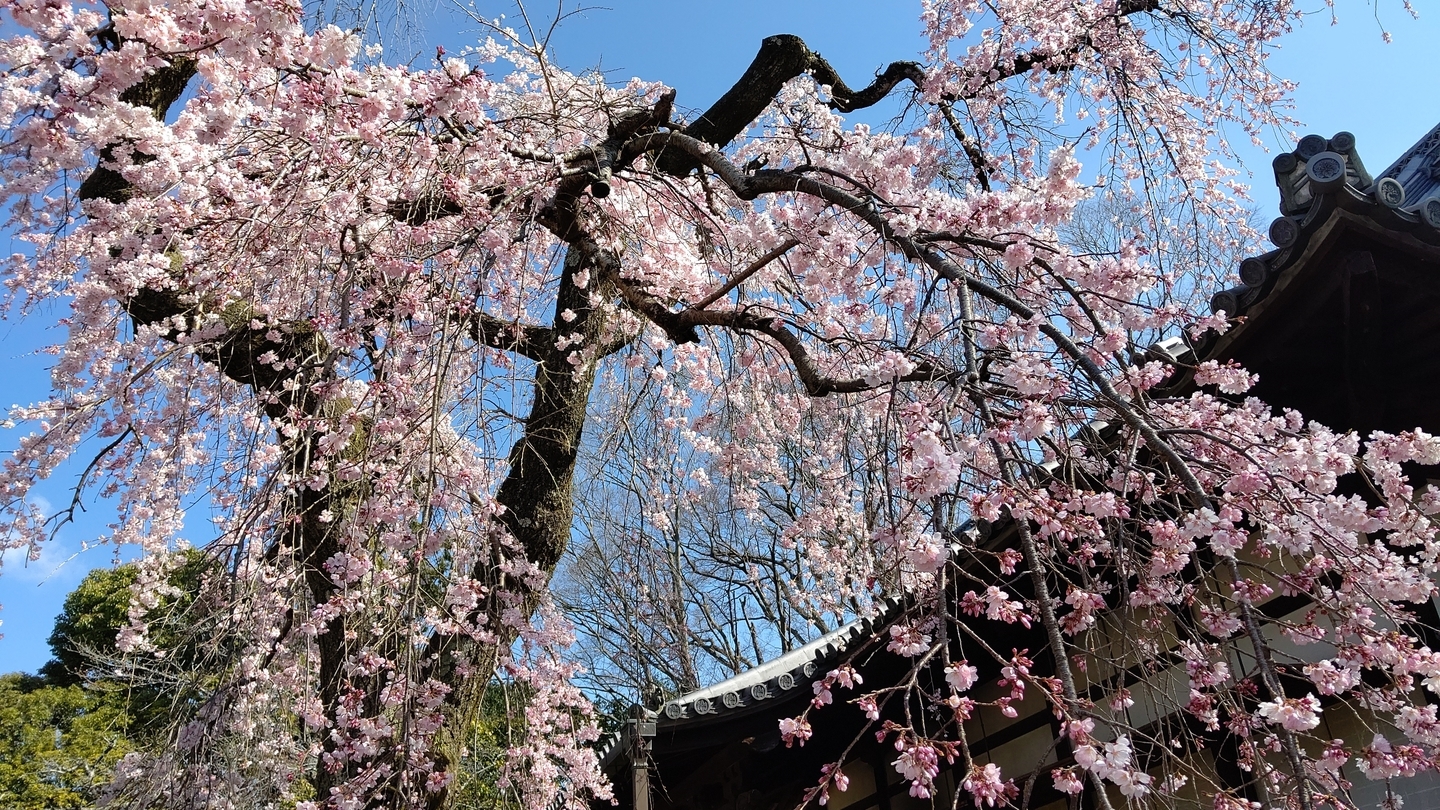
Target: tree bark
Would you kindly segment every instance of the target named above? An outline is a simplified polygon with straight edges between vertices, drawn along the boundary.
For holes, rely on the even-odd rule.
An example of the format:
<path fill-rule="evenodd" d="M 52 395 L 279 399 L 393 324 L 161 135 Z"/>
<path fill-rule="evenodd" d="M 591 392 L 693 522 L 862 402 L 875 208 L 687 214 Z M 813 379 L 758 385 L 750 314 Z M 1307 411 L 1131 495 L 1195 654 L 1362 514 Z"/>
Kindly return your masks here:
<path fill-rule="evenodd" d="M 619 116 L 604 141 L 593 152 L 593 172 L 565 177 L 537 220 L 568 244 L 551 327 L 517 327 L 480 315 L 469 326 L 476 343 L 521 354 L 535 361 L 531 403 L 521 434 L 509 454 L 509 469 L 495 496 L 503 511 L 497 520 L 525 558 L 548 578 L 566 551 L 573 517 L 573 483 L 587 409 L 600 359 L 622 347 L 609 336 L 610 314 L 616 306 L 629 306 L 682 342 L 698 339 L 697 325 L 766 329 L 750 324 L 708 323 L 702 316 L 683 324 L 673 321 L 665 307 L 619 279 L 620 259 L 590 238 L 580 221 L 585 189 L 598 198 L 609 194 L 612 173 L 628 168 L 641 151 L 626 152 L 626 143 L 669 124 L 671 95 L 652 108 Z M 250 328 L 255 317 L 248 306 L 202 301 L 183 289 L 144 289 L 120 303 L 137 327 L 181 320 L 198 325 L 205 314 L 219 311 L 226 331 L 196 347 L 198 355 L 224 376 L 266 396 L 265 412 L 274 423 L 344 415 L 314 395 L 314 385 L 329 378 L 331 348 L 308 322 L 266 323 L 262 329 Z M 728 143 L 764 110 L 784 83 L 808 71 L 832 88 L 832 106 L 845 111 L 875 104 L 906 78 L 918 85 L 924 78 L 917 64 L 897 61 L 859 92 L 849 89 L 826 61 L 793 35 L 767 38 L 746 74 L 686 132 L 717 147 Z M 287 557 L 299 567 L 311 606 L 327 603 L 338 588 L 323 565 L 340 550 L 343 529 L 363 494 L 363 484 L 331 480 L 321 489 L 298 488 L 290 506 L 290 518 L 266 553 L 272 561 Z M 459 763 L 467 734 L 476 720 L 489 668 L 453 686 L 447 725 L 436 751 L 440 767 L 453 768 Z M 317 640 L 320 697 L 331 718 L 348 688 L 345 664 L 352 646 L 343 615 L 329 620 Z M 196 73 L 196 59 L 178 56 L 123 93 L 122 100 L 145 107 L 162 121 Z M 511 641 L 492 604 L 482 606 L 502 640 L 494 649 L 476 650 L 458 639 L 435 639 L 422 657 L 422 674 L 458 680 L 456 663 L 482 661 L 492 667 Z M 100 149 L 99 163 L 78 189 L 80 201 L 126 202 L 137 192 L 114 163 L 116 149 Z M 320 435 L 304 430 L 294 438 L 283 438 L 286 472 L 305 479 Z M 354 763 L 330 770 L 323 756 L 311 778 L 322 802 L 353 773 Z M 537 599 L 526 583 L 503 581 L 494 556 L 471 574 L 495 587 L 517 589 L 532 609 Z M 701 164 L 694 156 L 673 149 L 657 161 L 662 171 L 684 176 Z M 429 211 L 412 205 L 391 213 L 405 222 L 455 212 Z M 268 351 L 293 362 L 280 368 L 256 360 Z M 375 807 L 401 801 L 398 792 L 381 790 Z M 379 676 L 357 685 L 376 695 L 383 684 Z M 456 797 L 442 790 L 431 806 L 450 806 Z M 561 350 L 555 340 L 569 334 L 580 338 Z M 362 431 L 347 452 L 362 452 L 365 442 Z M 323 750 L 332 753 L 338 744 L 327 735 Z M 575 281 L 588 273 L 591 281 L 583 288 Z M 567 322 L 559 316 L 567 310 L 576 316 Z"/>

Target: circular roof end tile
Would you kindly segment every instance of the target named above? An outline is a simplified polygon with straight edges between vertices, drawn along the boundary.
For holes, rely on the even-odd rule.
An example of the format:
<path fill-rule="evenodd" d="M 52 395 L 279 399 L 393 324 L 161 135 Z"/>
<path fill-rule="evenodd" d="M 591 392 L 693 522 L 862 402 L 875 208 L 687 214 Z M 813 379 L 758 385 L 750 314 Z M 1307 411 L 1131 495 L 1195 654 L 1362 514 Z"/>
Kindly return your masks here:
<path fill-rule="evenodd" d="M 1223 311 L 1229 316 L 1233 317 L 1240 314 L 1240 289 L 1226 289 L 1215 293 L 1211 300 L 1211 313 L 1218 314 Z"/>
<path fill-rule="evenodd" d="M 1293 218 L 1281 217 L 1272 222 L 1268 231 L 1269 238 L 1278 248 L 1287 248 L 1293 245 L 1298 241 L 1300 232 L 1299 225 Z"/>
<path fill-rule="evenodd" d="M 1390 177 L 1381 179 L 1376 185 L 1374 194 L 1377 201 L 1391 209 L 1397 209 L 1403 206 L 1405 201 L 1405 188 L 1397 179 Z"/>
<path fill-rule="evenodd" d="M 1302 160 L 1309 160 L 1319 154 L 1323 153 L 1329 146 L 1327 139 L 1322 136 L 1315 134 L 1310 134 L 1301 139 L 1297 147 L 1296 152 Z"/>
<path fill-rule="evenodd" d="M 1308 162 L 1306 168 L 1306 175 L 1310 180 L 1312 189 L 1318 193 L 1333 191 L 1343 186 L 1346 181 L 1346 160 L 1343 156 L 1335 152 L 1326 151 L 1315 155 Z"/>
<path fill-rule="evenodd" d="M 1269 269 L 1265 261 L 1258 257 L 1250 257 L 1241 262 L 1239 270 L 1240 279 L 1245 284 L 1252 287 L 1258 287 L 1264 283 L 1269 273 Z"/>
<path fill-rule="evenodd" d="M 1432 228 L 1440 230 L 1440 198 L 1429 200 L 1422 206 L 1418 212 L 1423 220 Z"/>

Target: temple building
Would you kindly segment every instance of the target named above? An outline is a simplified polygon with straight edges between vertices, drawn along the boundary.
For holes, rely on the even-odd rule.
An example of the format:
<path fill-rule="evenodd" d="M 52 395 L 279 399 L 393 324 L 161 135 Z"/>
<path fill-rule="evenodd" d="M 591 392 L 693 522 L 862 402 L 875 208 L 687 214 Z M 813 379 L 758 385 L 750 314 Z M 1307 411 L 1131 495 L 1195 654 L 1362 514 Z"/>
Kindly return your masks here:
<path fill-rule="evenodd" d="M 1308 137 L 1273 161 L 1282 214 L 1268 228 L 1275 250 L 1245 260 L 1238 269 L 1241 285 L 1215 293 L 1211 306 L 1236 318 L 1233 329 L 1192 348 L 1171 340 L 1152 349 L 1188 365 L 1204 359 L 1236 360 L 1260 378 L 1252 394 L 1276 407 L 1292 408 L 1337 430 L 1440 431 L 1440 132 L 1439 126 L 1376 177 L 1367 172 L 1350 133 Z M 864 731 L 865 719 L 855 707 L 833 706 L 810 714 L 815 736 L 803 747 L 786 747 L 777 721 L 800 714 L 814 695 L 811 684 L 844 660 L 864 675 L 866 689 L 897 683 L 911 672 L 911 661 L 884 651 L 883 631 L 905 606 L 891 601 L 874 618 L 861 620 L 734 678 L 671 700 L 653 711 L 640 710 L 621 733 L 608 740 L 601 754 L 621 807 L 636 810 L 789 810 L 816 784 L 824 764 L 843 760 L 850 789 L 830 794 L 828 810 L 902 810 L 951 807 L 954 787 L 965 774 L 942 769 L 933 799 L 913 798 L 892 764 L 897 752 Z M 1134 704 L 1125 710 L 1127 723 L 1164 739 L 1167 726 L 1183 726 L 1208 745 L 1191 753 L 1218 782 L 1267 807 L 1271 799 L 1238 762 L 1235 742 L 1222 730 L 1208 732 L 1175 708 L 1186 704 L 1187 682 L 1183 662 L 1164 657 L 1122 659 L 1078 673 L 1080 692 L 1101 707 L 1120 689 L 1130 689 Z M 1055 791 L 1047 774 L 1052 766 L 1069 764 L 1057 742 L 1059 723 L 1032 688 L 1012 718 L 993 707 L 981 707 L 964 726 L 965 735 L 978 762 L 994 761 L 1015 778 L 1038 771 L 1027 806 L 1047 810 L 1077 807 L 1076 800 Z M 1409 808 L 1440 807 L 1440 774 L 1426 774 L 1396 783 Z M 1365 745 L 1372 735 L 1358 718 L 1330 711 L 1315 735 Z M 964 543 L 982 548 L 1007 548 L 1010 532 L 1005 525 L 964 527 Z M 1005 624 L 996 648 L 1045 649 L 1043 631 Z M 1352 798 L 1362 807 L 1378 807 L 1385 794 L 1384 784 L 1351 772 Z M 1257 607 L 1272 620 L 1305 613 L 1306 597 L 1277 595 Z M 982 702 L 1000 697 L 998 663 L 982 667 L 971 697 Z M 1275 632 L 1275 646 L 1298 657 L 1317 655 L 1312 648 L 1293 647 Z M 1417 484 L 1440 478 L 1440 471 L 1417 470 Z M 1103 626 L 1086 643 L 1109 644 Z M 1170 383 L 1175 393 L 1189 393 L 1191 380 Z M 1093 798 L 1080 798 L 1078 806 L 1093 807 Z M 1036 673 L 1047 664 L 1037 655 Z"/>

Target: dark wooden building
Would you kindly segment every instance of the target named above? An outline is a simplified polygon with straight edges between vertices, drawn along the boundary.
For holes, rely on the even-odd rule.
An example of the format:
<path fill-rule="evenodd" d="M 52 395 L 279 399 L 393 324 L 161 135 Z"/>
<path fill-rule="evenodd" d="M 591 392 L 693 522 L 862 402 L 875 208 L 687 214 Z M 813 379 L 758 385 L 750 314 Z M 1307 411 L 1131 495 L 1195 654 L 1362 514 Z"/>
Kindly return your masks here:
<path fill-rule="evenodd" d="M 1253 394 L 1269 403 L 1300 410 L 1306 417 L 1338 429 L 1401 431 L 1418 427 L 1440 431 L 1440 353 L 1436 335 L 1440 327 L 1440 131 L 1439 126 L 1373 180 L 1358 158 L 1353 137 L 1343 132 L 1328 140 L 1312 134 L 1273 162 L 1283 213 L 1268 229 L 1277 249 L 1241 264 L 1242 287 L 1216 294 L 1213 306 L 1244 318 L 1243 324 L 1208 347 L 1211 356 L 1235 359 L 1261 378 Z"/>
<path fill-rule="evenodd" d="M 1216 293 L 1211 304 L 1236 319 L 1231 331 L 1189 351 L 1176 340 L 1154 348 L 1177 359 L 1235 359 L 1260 377 L 1253 395 L 1337 429 L 1440 432 L 1440 131 L 1439 126 L 1375 178 L 1364 168 L 1351 135 L 1310 136 L 1273 162 L 1281 197 L 1281 216 L 1268 229 L 1276 249 L 1247 260 L 1237 269 L 1242 285 Z M 862 620 L 735 678 L 674 699 L 653 712 L 640 711 L 627 729 L 606 742 L 603 756 L 621 807 L 637 810 L 789 810 L 818 780 L 822 764 L 844 759 L 850 790 L 831 794 L 829 810 L 909 810 L 933 803 L 912 797 L 891 765 L 896 751 L 860 733 L 864 720 L 854 707 L 831 707 L 811 714 L 815 737 L 804 747 L 787 748 L 780 739 L 778 719 L 798 715 L 813 696 L 811 684 L 842 661 L 854 661 L 869 688 L 896 682 L 910 672 L 910 661 L 883 651 L 881 632 L 902 606 L 891 602 L 873 619 Z M 1014 719 L 986 706 L 964 728 L 974 754 L 1016 776 L 1057 764 L 1056 723 L 1032 689 Z M 1085 672 L 1082 685 L 1097 704 L 1126 684 L 1135 691 L 1126 719 L 1135 726 L 1183 721 L 1174 707 L 1185 704 L 1186 681 L 1182 666 L 1175 677 L 1151 674 L 1143 683 L 1119 669 Z M 1440 807 L 1440 776 L 1432 774 L 1403 781 L 1408 807 Z M 1202 755 L 1221 782 L 1244 783 L 1221 738 Z M 1331 712 L 1317 734 L 1368 743 L 1369 733 Z M 1038 779 L 1030 806 L 1050 810 L 1071 806 L 1044 778 Z M 1363 806 L 1378 806 L 1385 788 L 1356 775 L 1353 796 Z M 967 527 L 966 543 L 1003 547 L 1008 532 Z M 949 808 L 959 774 L 942 772 L 933 806 Z M 970 696 L 983 701 L 1000 696 L 993 664 Z M 1041 648 L 1045 642 L 1016 631 L 1002 646 Z M 1245 790 L 1258 802 L 1267 800 L 1252 785 Z M 1440 472 L 1420 471 L 1420 478 L 1440 478 Z"/>

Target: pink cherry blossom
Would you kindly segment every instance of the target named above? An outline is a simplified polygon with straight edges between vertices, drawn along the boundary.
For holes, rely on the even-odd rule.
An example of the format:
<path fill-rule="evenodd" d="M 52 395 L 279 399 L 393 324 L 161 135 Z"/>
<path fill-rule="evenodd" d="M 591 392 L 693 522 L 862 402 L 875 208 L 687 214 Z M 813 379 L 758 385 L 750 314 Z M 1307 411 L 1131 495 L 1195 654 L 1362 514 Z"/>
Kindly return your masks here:
<path fill-rule="evenodd" d="M 1076 766 L 1053 771 L 1061 791 L 1098 779 L 1133 803 L 1159 802 L 1185 773 L 1151 781 L 1152 750 L 1230 733 L 1258 785 L 1304 804 L 1349 767 L 1380 781 L 1434 771 L 1440 752 L 1435 713 L 1415 696 L 1440 689 L 1440 655 L 1410 628 L 1437 594 L 1439 492 L 1412 473 L 1440 463 L 1440 438 L 1418 429 L 1360 435 L 1251 397 L 1258 377 L 1233 359 L 1209 355 L 1212 335 L 1250 327 L 1208 306 L 1241 257 L 1262 254 L 1229 138 L 1289 131 L 1290 82 L 1269 72 L 1268 58 L 1306 13 L 1290 0 L 923 0 L 921 61 L 893 65 L 905 113 L 883 128 L 854 117 L 868 99 L 831 80 L 813 50 L 727 133 L 685 88 L 561 69 L 568 59 L 492 20 L 474 48 L 403 63 L 358 31 L 312 24 L 298 1 L 0 0 L 0 194 L 19 250 L 0 263 L 6 311 L 54 324 L 50 396 L 7 413 L 14 449 L 0 465 L 0 543 L 40 556 L 67 515 L 39 497 L 53 480 L 74 484 L 77 503 L 114 506 L 100 542 L 136 563 L 117 659 L 129 671 L 201 685 L 169 721 L 173 746 L 124 758 L 114 803 L 144 805 L 181 787 L 211 805 L 305 807 L 425 806 L 454 799 L 467 706 L 482 685 L 512 690 L 516 723 L 501 752 L 497 786 L 529 810 L 588 807 L 612 797 L 596 752 L 600 723 L 586 691 L 607 674 L 583 669 L 605 627 L 573 627 L 549 591 L 578 570 L 584 532 L 626 547 L 602 558 L 652 663 L 738 615 L 775 617 L 742 653 L 661 681 L 682 691 L 702 676 L 885 611 L 813 684 L 809 711 L 834 712 L 838 689 L 899 752 L 895 765 L 918 798 L 933 796 L 941 760 L 968 763 L 960 786 L 981 807 L 1017 797 L 996 764 L 973 765 L 967 719 L 1048 711 L 1068 734 Z M 192 545 L 207 562 L 193 633 L 214 671 L 183 673 L 155 626 Z M 1388 731 L 1361 749 L 1301 744 L 1333 707 Z M 745 594 L 720 621 L 690 607 L 692 550 L 709 553 L 705 577 Z M 1164 694 L 1173 742 L 1127 726 L 1136 702 Z M 1195 767 L 1186 786 L 1220 809 L 1247 806 Z M 865 684 L 865 662 L 893 654 L 913 677 Z M 807 714 L 777 721 L 786 745 L 803 745 L 815 732 Z M 822 804 L 844 778 L 834 762 L 810 795 Z M 1285 695 L 1301 672 L 1326 699 Z M 998 694 L 968 691 L 998 669 Z"/>
<path fill-rule="evenodd" d="M 988 763 L 983 766 L 977 766 L 966 776 L 961 785 L 962 789 L 969 793 L 976 807 L 993 807 L 1018 793 L 1012 781 L 1002 779 L 1001 769 L 993 763 Z"/>
<path fill-rule="evenodd" d="M 978 670 L 964 661 L 949 664 L 945 669 L 945 680 L 955 692 L 964 692 L 968 690 L 976 683 L 978 676 Z"/>
<path fill-rule="evenodd" d="M 1256 712 L 1267 722 L 1278 725 L 1292 731 L 1307 731 L 1316 727 L 1320 721 L 1319 713 L 1320 705 L 1319 699 L 1312 694 L 1300 699 L 1283 698 L 1261 703 Z"/>

